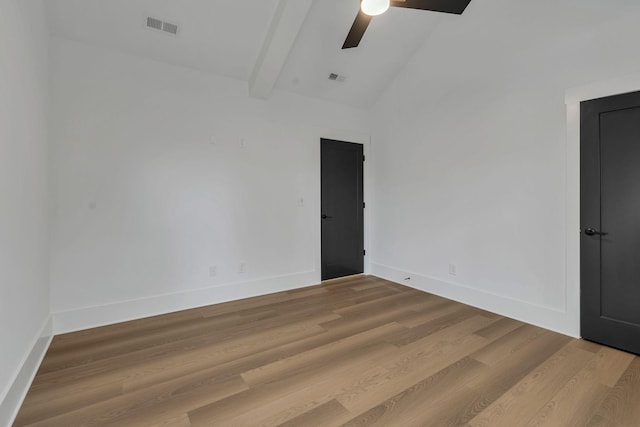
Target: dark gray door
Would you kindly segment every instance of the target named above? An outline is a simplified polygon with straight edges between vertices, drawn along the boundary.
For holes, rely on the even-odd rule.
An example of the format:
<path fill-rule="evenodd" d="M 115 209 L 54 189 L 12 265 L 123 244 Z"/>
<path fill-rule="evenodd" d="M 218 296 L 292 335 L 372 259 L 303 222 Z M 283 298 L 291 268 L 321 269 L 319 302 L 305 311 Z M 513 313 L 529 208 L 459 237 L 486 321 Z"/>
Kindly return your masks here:
<path fill-rule="evenodd" d="M 322 279 L 324 280 L 362 273 L 364 269 L 363 192 L 363 146 L 358 144 L 322 139 L 321 144 L 321 216 L 322 220 L 321 237 Z"/>
<path fill-rule="evenodd" d="M 640 92 L 583 102 L 581 106 L 581 321 L 581 329 L 583 338 L 628 351 L 640 354 Z"/>

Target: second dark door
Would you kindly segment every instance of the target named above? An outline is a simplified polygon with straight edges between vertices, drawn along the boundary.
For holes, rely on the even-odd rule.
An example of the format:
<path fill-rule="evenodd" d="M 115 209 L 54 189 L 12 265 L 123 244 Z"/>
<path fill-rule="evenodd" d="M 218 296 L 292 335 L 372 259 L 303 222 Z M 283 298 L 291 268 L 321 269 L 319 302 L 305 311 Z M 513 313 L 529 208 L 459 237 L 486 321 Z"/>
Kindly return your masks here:
<path fill-rule="evenodd" d="M 583 338 L 621 349 L 640 354 L 640 92 L 627 94 L 583 102 L 581 106 L 581 330 Z"/>
<path fill-rule="evenodd" d="M 321 144 L 321 240 L 322 280 L 325 280 L 362 273 L 364 269 L 363 184 L 363 146 L 358 144 L 322 139 Z"/>

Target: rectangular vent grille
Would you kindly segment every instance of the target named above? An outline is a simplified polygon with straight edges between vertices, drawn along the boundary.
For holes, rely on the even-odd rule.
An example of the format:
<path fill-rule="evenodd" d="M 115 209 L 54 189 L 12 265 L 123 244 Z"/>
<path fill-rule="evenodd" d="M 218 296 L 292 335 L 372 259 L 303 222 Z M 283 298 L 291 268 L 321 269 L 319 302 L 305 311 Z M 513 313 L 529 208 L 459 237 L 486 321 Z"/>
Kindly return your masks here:
<path fill-rule="evenodd" d="M 158 30 L 162 30 L 162 26 L 163 22 L 162 21 L 151 17 L 147 17 L 147 27 L 150 28 Z"/>
<path fill-rule="evenodd" d="M 162 30 L 171 34 L 176 35 L 178 31 L 178 26 L 174 24 L 166 22 L 164 22 L 163 25 Z"/>
<path fill-rule="evenodd" d="M 178 31 L 178 25 L 172 23 L 166 22 L 156 18 L 151 17 L 147 17 L 146 22 L 146 26 L 151 29 L 156 30 L 162 31 L 173 35 L 177 35 Z"/>
<path fill-rule="evenodd" d="M 342 75 L 339 75 L 335 73 L 331 73 L 328 78 L 330 80 L 340 82 L 344 82 L 346 79 L 346 77 Z"/>

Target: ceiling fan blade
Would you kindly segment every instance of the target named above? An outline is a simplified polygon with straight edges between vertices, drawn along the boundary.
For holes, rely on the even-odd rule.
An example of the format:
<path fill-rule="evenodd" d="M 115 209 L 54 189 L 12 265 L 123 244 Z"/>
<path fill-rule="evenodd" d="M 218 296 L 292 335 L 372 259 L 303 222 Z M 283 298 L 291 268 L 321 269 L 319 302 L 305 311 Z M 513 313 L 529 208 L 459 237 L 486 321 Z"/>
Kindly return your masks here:
<path fill-rule="evenodd" d="M 416 9 L 439 12 L 457 14 L 462 14 L 470 2 L 472 0 L 391 0 L 391 6 L 405 8 Z"/>
<path fill-rule="evenodd" d="M 343 45 L 342 49 L 347 49 L 357 47 L 362 39 L 367 28 L 371 21 L 372 17 L 365 14 L 360 10 L 351 28 Z"/>

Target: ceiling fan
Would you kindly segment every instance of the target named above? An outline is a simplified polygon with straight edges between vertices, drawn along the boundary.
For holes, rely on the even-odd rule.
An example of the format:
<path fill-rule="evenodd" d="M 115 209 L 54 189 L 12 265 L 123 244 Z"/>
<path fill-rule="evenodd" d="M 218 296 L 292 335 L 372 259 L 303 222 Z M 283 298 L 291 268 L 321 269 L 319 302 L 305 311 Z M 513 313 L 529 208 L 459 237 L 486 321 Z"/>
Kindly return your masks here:
<path fill-rule="evenodd" d="M 373 16 L 379 15 L 387 11 L 390 6 L 455 14 L 462 14 L 471 0 L 361 0 L 361 7 L 342 48 L 343 49 L 353 48 L 358 46 Z"/>

